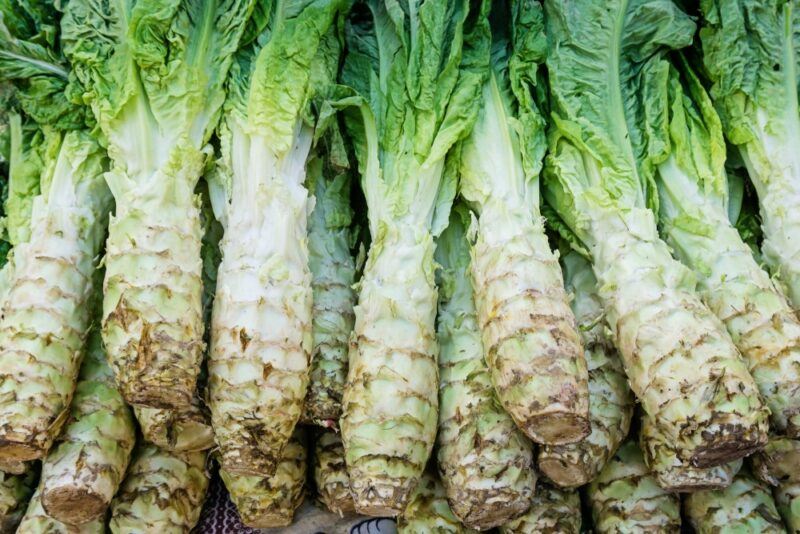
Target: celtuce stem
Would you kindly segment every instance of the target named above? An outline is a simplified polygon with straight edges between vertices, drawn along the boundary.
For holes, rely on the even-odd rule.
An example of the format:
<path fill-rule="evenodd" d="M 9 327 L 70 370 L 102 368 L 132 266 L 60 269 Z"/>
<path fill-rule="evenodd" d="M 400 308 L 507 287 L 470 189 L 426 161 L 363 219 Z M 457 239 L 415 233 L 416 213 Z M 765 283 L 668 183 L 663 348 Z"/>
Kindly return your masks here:
<path fill-rule="evenodd" d="M 269 528 L 286 527 L 292 524 L 295 511 L 302 503 L 304 495 L 303 489 L 306 478 L 307 456 L 302 430 L 297 429 L 284 449 L 283 455 L 276 468 L 274 475 L 266 477 L 233 474 L 221 469 L 219 474 L 226 486 L 244 524 L 253 528 Z"/>
<path fill-rule="evenodd" d="M 412 534 L 434 532 L 441 534 L 472 534 L 477 532 L 461 524 L 450 509 L 442 484 L 434 475 L 426 473 L 421 477 L 418 485 L 412 494 L 406 508 L 397 520 L 397 528 L 398 534 Z"/>
<path fill-rule="evenodd" d="M 136 438 L 136 432 L 132 414 L 118 391 L 101 345 L 99 332 L 93 332 L 87 345 L 87 352 L 71 407 L 69 420 L 56 445 L 43 462 L 40 492 L 41 503 L 48 515 L 61 522 L 71 525 L 83 525 L 103 518 L 126 472 Z"/>
<path fill-rule="evenodd" d="M 594 268 L 609 321 L 631 385 L 655 431 L 645 434 L 643 443 L 646 462 L 652 467 L 661 458 L 674 457 L 677 464 L 702 468 L 720 465 L 748 455 L 766 444 L 767 411 L 761 404 L 756 386 L 735 346 L 721 323 L 701 301 L 694 291 L 693 277 L 686 268 L 670 257 L 666 244 L 659 239 L 653 214 L 645 209 L 633 208 L 625 212 L 607 212 L 591 222 L 597 226 L 592 235 L 603 236 L 593 247 Z M 708 407 L 697 411 L 698 406 Z"/>
<path fill-rule="evenodd" d="M 344 458 L 344 450 L 340 436 L 334 431 L 326 429 L 318 436 L 315 444 L 314 463 L 314 478 L 319 498 L 330 511 L 341 516 L 355 511 L 353 500 L 350 494 L 350 485 Z"/>
<path fill-rule="evenodd" d="M 67 417 L 83 354 L 83 347 L 90 318 L 88 300 L 92 292 L 92 278 L 112 198 L 103 180 L 105 159 L 96 143 L 84 132 L 70 132 L 64 136 L 48 190 L 35 199 L 29 240 L 16 245 L 8 268 L 12 273 L 0 323 L 0 463 L 14 463 L 41 458 L 47 453 Z"/>
<path fill-rule="evenodd" d="M 112 502 L 109 528 L 113 534 L 127 534 L 131 532 L 153 532 L 165 534 L 183 534 L 190 531 L 198 522 L 209 482 L 206 466 L 207 455 L 203 452 L 182 453 L 170 453 L 150 444 L 139 443 L 134 458 L 120 489 Z"/>
<path fill-rule="evenodd" d="M 228 473 L 264 477 L 273 474 L 281 458 L 281 453 L 300 417 L 307 390 L 312 338 L 312 295 L 306 229 L 310 200 L 304 185 L 305 163 L 311 141 L 311 133 L 307 127 L 301 127 L 287 161 L 278 160 L 264 139 L 250 135 L 250 157 L 245 161 L 252 166 L 250 175 L 234 175 L 232 197 L 220 246 L 223 256 L 217 275 L 217 287 L 212 318 L 211 347 L 208 364 L 209 378 L 209 405 L 222 466 Z M 233 143 L 246 134 L 232 124 Z"/>
<path fill-rule="evenodd" d="M 195 400 L 189 408 L 178 410 L 134 406 L 134 412 L 139 423 L 144 439 L 167 451 L 176 452 L 192 452 L 210 449 L 214 446 L 214 433 L 209 421 L 208 416 L 199 404 L 199 400 Z"/>
<path fill-rule="evenodd" d="M 147 407 L 184 409 L 189 407 L 194 394 L 203 351 L 202 282 L 200 199 L 193 191 L 205 160 L 202 151 L 187 147 L 173 152 L 172 158 L 146 182 L 115 191 L 117 211 L 110 221 L 105 260 L 103 339 L 121 392 L 128 403 Z M 163 198 L 153 192 L 152 183 L 160 180 L 174 182 L 175 193 Z"/>
<path fill-rule="evenodd" d="M 489 371 L 484 360 L 484 351 L 477 320 L 472 286 L 469 276 L 470 257 L 465 225 L 469 223 L 469 211 L 457 207 L 450 219 L 450 224 L 437 241 L 436 261 L 442 266 L 438 323 L 439 355 L 439 408 L 438 457 L 439 473 L 451 508 L 456 517 L 468 527 L 483 530 L 501 525 L 525 512 L 530 505 L 536 481 L 532 463 L 532 445 L 497 402 Z"/>
<path fill-rule="evenodd" d="M 723 531 L 736 532 L 740 531 L 764 533 L 784 533 L 785 531 L 768 486 L 753 477 L 746 468 L 738 474 L 731 485 L 721 490 L 707 490 L 690 493 L 685 497 L 684 504 L 685 513 L 692 526 L 698 534 L 713 534 Z"/>
<path fill-rule="evenodd" d="M 588 483 L 595 478 L 628 434 L 633 413 L 633 399 L 621 361 L 607 333 L 602 304 L 597 293 L 597 283 L 589 263 L 575 252 L 571 252 L 562 259 L 567 290 L 573 295 L 572 306 L 582 338 L 585 358 L 589 369 L 589 417 L 591 429 L 590 435 L 577 443 L 553 446 L 544 446 L 539 449 L 537 463 L 543 474 L 560 487 L 577 487 Z"/>
<path fill-rule="evenodd" d="M 26 510 L 37 483 L 38 470 L 31 465 L 26 472 L 16 475 L 0 472 L 0 533 L 11 533 L 16 532 Z"/>
<path fill-rule="evenodd" d="M 437 342 L 434 329 L 437 297 L 433 268 L 434 242 L 426 227 L 385 224 L 374 238 L 362 278 L 359 302 L 355 309 L 356 318 L 347 387 L 343 399 L 343 415 L 341 426 L 352 493 L 357 511 L 370 515 L 396 515 L 402 512 L 424 469 L 435 440 L 438 400 Z"/>
<path fill-rule="evenodd" d="M 577 492 L 567 489 L 556 488 L 546 484 L 540 484 L 528 511 L 519 518 L 500 527 L 500 534 L 578 534 L 581 530 L 581 519 L 580 498 Z"/>
<path fill-rule="evenodd" d="M 107 531 L 105 522 L 103 518 L 99 518 L 79 526 L 74 526 L 63 523 L 47 515 L 41 503 L 40 487 L 34 492 L 17 532 L 28 534 L 106 534 Z"/>
<path fill-rule="evenodd" d="M 614 456 L 606 465 L 599 475 L 588 487 L 588 493 L 595 529 L 599 534 L 614 533 L 639 532 L 679 533 L 681 529 L 680 502 L 678 495 L 662 489 L 648 471 L 639 448 L 634 441 L 629 441 L 622 445 Z"/>
<path fill-rule="evenodd" d="M 800 463 L 800 441 L 785 438 L 773 437 L 764 449 L 752 457 L 752 468 L 754 476 L 763 482 L 772 486 L 772 493 L 779 513 L 788 530 L 793 533 L 800 532 L 800 474 L 796 468 Z"/>

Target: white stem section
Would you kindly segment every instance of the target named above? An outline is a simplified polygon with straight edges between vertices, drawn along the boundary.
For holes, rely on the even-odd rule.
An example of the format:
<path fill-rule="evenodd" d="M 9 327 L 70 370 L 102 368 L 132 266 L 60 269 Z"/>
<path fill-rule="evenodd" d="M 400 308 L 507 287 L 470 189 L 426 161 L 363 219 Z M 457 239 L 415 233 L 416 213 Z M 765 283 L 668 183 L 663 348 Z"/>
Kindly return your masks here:
<path fill-rule="evenodd" d="M 233 173 L 230 198 L 224 223 L 225 231 L 220 247 L 223 258 L 218 270 L 216 294 L 212 316 L 211 347 L 208 364 L 209 378 L 209 404 L 222 467 L 230 473 L 265 476 L 273 473 L 301 413 L 308 383 L 311 347 L 312 295 L 307 236 L 307 217 L 313 202 L 304 186 L 306 161 L 311 141 L 311 131 L 300 126 L 294 146 L 288 154 L 278 157 L 263 138 L 245 133 L 234 125 L 233 129 Z"/>

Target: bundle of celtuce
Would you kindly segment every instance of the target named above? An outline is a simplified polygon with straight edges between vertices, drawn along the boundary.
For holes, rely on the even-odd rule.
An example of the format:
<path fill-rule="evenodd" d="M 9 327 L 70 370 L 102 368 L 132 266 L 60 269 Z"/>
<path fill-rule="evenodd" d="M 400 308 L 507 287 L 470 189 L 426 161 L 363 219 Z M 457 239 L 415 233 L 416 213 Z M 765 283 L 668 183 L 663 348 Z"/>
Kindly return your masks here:
<path fill-rule="evenodd" d="M 186 533 L 207 530 L 207 489 L 226 486 L 223 506 L 251 528 L 305 528 L 321 514 L 337 526 L 365 515 L 396 517 L 399 532 L 607 533 L 616 532 L 796 532 L 800 530 L 800 153 L 800 0 L 211 0 L 0 0 L 0 533 Z"/>

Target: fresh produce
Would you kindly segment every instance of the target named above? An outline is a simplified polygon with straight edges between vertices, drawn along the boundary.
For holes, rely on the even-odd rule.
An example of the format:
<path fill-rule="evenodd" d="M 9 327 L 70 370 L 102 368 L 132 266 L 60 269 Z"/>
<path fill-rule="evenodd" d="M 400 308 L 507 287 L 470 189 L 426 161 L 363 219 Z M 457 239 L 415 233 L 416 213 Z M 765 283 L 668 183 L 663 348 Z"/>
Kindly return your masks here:
<path fill-rule="evenodd" d="M 684 508 L 687 519 L 698 534 L 710 534 L 724 531 L 731 532 L 781 533 L 786 532 L 779 516 L 768 486 L 751 475 L 746 468 L 737 474 L 732 484 L 725 489 L 697 491 L 686 495 L 684 499 Z"/>
<path fill-rule="evenodd" d="M 24 516 L 17 530 L 21 534 L 104 534 L 107 532 L 104 519 L 100 518 L 79 526 L 71 526 L 52 518 L 47 514 L 42 506 L 39 487 L 34 493 L 31 499 Z"/>
<path fill-rule="evenodd" d="M 296 510 L 303 502 L 307 465 L 307 452 L 304 444 L 305 436 L 299 427 L 283 450 L 283 455 L 272 476 L 266 477 L 233 474 L 221 469 L 220 474 L 226 486 L 244 524 L 253 528 L 287 527 L 291 524 Z"/>
<path fill-rule="evenodd" d="M 737 347 L 741 352 L 771 414 L 771 429 L 779 434 L 800 435 L 800 321 L 770 277 L 758 264 L 748 246 L 730 222 L 737 220 L 741 197 L 731 199 L 725 167 L 725 147 L 721 124 L 710 99 L 685 59 L 668 68 L 667 81 L 662 90 L 667 109 L 662 126 L 669 134 L 661 154 L 653 158 L 658 162 L 656 178 L 662 232 L 677 258 L 692 269 L 698 280 L 698 292 L 709 307 L 723 322 Z"/>
<path fill-rule="evenodd" d="M 465 135 L 474 121 L 489 59 L 488 3 L 479 2 L 478 11 L 471 14 L 468 0 L 413 0 L 408 11 L 399 10 L 394 2 L 370 0 L 354 8 L 346 29 L 346 53 L 342 78 L 359 96 L 350 98 L 351 104 L 361 104 L 350 113 L 347 122 L 355 146 L 368 212 L 371 245 L 361 281 L 350 357 L 348 379 L 343 399 L 342 433 L 355 507 L 361 514 L 394 516 L 403 511 L 428 459 L 436 436 L 438 379 L 435 328 L 437 290 L 434 281 L 434 239 L 446 225 L 457 179 L 453 163 L 445 166 L 445 157 L 452 145 Z"/>
<path fill-rule="evenodd" d="M 680 501 L 678 495 L 666 491 L 659 486 L 655 479 L 648 471 L 643 459 L 641 450 L 634 441 L 627 441 L 618 450 L 612 459 L 608 462 L 599 475 L 588 487 L 588 496 L 591 507 L 594 527 L 598 533 L 652 532 L 677 533 L 681 532 Z"/>
<path fill-rule="evenodd" d="M 771 438 L 766 447 L 752 457 L 752 469 L 754 476 L 763 482 L 772 486 L 772 493 L 779 513 L 790 532 L 800 532 L 800 474 L 796 468 L 800 462 L 800 441 L 783 438 Z"/>
<path fill-rule="evenodd" d="M 109 528 L 113 534 L 127 534 L 133 532 L 149 532 L 165 534 L 189 533 L 198 521 L 208 486 L 208 475 L 206 471 L 206 452 L 172 453 L 150 444 L 139 443 L 134 453 L 134 458 L 121 487 L 112 504 Z"/>
<path fill-rule="evenodd" d="M 38 479 L 38 469 L 29 466 L 25 473 L 16 475 L 0 472 L 0 533 L 11 533 L 15 532 L 27 508 Z"/>
<path fill-rule="evenodd" d="M 105 257 L 103 339 L 122 394 L 130 404 L 159 408 L 189 408 L 194 395 L 203 351 L 200 202 L 194 191 L 210 153 L 207 143 L 217 121 L 225 95 L 224 82 L 240 37 L 253 9 L 254 0 L 176 0 L 164 3 L 142 0 L 109 3 L 102 0 L 72 0 L 66 4 L 62 24 L 62 43 L 75 73 L 87 88 L 81 98 L 91 106 L 113 165 L 105 177 L 116 200 L 116 211 L 110 222 Z"/>
<path fill-rule="evenodd" d="M 245 44 L 236 57 L 228 83 L 228 95 L 219 132 L 222 155 L 216 179 L 211 182 L 213 208 L 225 230 L 220 246 L 223 258 L 218 271 L 209 356 L 209 404 L 221 465 L 228 473 L 264 477 L 272 475 L 301 412 L 307 388 L 312 337 L 312 294 L 307 235 L 307 215 L 312 205 L 305 183 L 305 166 L 313 134 L 313 125 L 304 117 L 310 96 L 311 67 L 341 2 L 318 0 L 288 12 L 277 6 L 259 22 L 262 35 Z"/>
<path fill-rule="evenodd" d="M 577 492 L 571 490 L 554 487 L 543 482 L 538 487 L 530 507 L 527 512 L 518 518 L 500 527 L 500 534 L 578 534 L 581 530 L 581 521 L 580 498 Z"/>
<path fill-rule="evenodd" d="M 397 520 L 397 528 L 398 534 L 418 534 L 434 532 L 438 534 L 469 534 L 478 532 L 462 525 L 451 511 L 441 482 L 432 474 L 426 473 L 421 476 L 418 486 L 412 494 L 406 508 Z"/>
<path fill-rule="evenodd" d="M 796 149 L 800 133 L 800 111 L 798 107 L 798 45 L 796 28 L 800 19 L 800 9 L 794 0 L 705 0 L 700 3 L 702 20 L 699 34 L 705 73 L 711 80 L 710 93 L 721 118 L 724 131 L 729 142 L 738 147 L 758 195 L 764 235 L 762 250 L 764 259 L 778 279 L 795 308 L 800 307 L 800 244 L 795 236 L 800 229 L 800 155 Z"/>
<path fill-rule="evenodd" d="M 556 445 L 578 441 L 589 434 L 587 369 L 557 259 L 548 243 L 539 206 L 539 175 L 546 146 L 544 119 L 534 96 L 542 96 L 537 84 L 537 65 L 544 61 L 547 48 L 541 7 L 538 2 L 516 2 L 512 13 L 503 12 L 503 3 L 495 5 L 496 18 L 507 19 L 508 36 L 496 31 L 490 76 L 483 89 L 477 122 L 461 148 L 460 192 L 476 213 L 476 220 L 470 228 L 473 238 L 471 272 L 475 290 L 475 301 L 489 368 L 499 400 L 520 428 L 535 442 Z"/>
<path fill-rule="evenodd" d="M 530 505 L 537 479 L 532 464 L 532 445 L 497 402 L 489 371 L 485 362 L 470 276 L 470 249 L 466 234 L 471 212 L 462 205 L 453 208 L 448 226 L 437 240 L 435 260 L 441 267 L 439 279 L 439 308 L 438 321 L 440 396 L 439 403 L 438 458 L 439 474 L 453 514 L 468 527 L 484 530 L 501 525 L 525 512 Z"/>
<path fill-rule="evenodd" d="M 113 199 L 103 177 L 108 159 L 85 127 L 85 114 L 80 106 L 72 106 L 66 99 L 69 71 L 58 47 L 57 14 L 50 4 L 18 6 L 7 4 L 0 6 L 0 77 L 15 83 L 19 104 L 27 118 L 13 117 L 10 124 L 11 160 L 10 193 L 6 206 L 9 237 L 15 247 L 9 261 L 0 330 L 0 462 L 6 464 L 38 459 L 46 454 L 65 421 L 77 378 L 90 317 L 87 302 L 92 292 L 92 279 Z M 34 122 L 42 131 L 23 123 Z"/>
<path fill-rule="evenodd" d="M 328 510 L 341 516 L 356 511 L 350 491 L 349 478 L 347 474 L 344 456 L 344 450 L 340 435 L 329 429 L 325 429 L 320 433 L 315 442 L 314 459 L 314 479 L 319 498 Z"/>
<path fill-rule="evenodd" d="M 83 525 L 105 517 L 107 510 L 125 475 L 136 439 L 136 431 L 132 414 L 117 389 L 112 372 L 106 361 L 106 355 L 101 345 L 100 333 L 96 328 L 90 335 L 77 387 L 70 408 L 69 418 L 55 445 L 43 462 L 40 489 L 41 504 L 49 516 L 69 525 Z"/>
<path fill-rule="evenodd" d="M 595 478 L 628 434 L 633 413 L 633 399 L 620 359 L 608 335 L 595 277 L 588 262 L 574 250 L 563 257 L 562 262 L 567 290 L 574 296 L 571 305 L 579 326 L 589 373 L 589 416 L 591 432 L 585 439 L 573 444 L 540 447 L 537 456 L 537 464 L 543 475 L 560 487 L 577 487 L 588 483 Z"/>
<path fill-rule="evenodd" d="M 659 469 L 669 466 L 712 467 L 735 460 L 761 448 L 766 442 L 767 412 L 745 364 L 722 324 L 699 299 L 691 272 L 671 256 L 668 247 L 658 236 L 655 215 L 649 208 L 658 204 L 651 187 L 655 162 L 651 154 L 665 141 L 652 116 L 668 106 L 659 89 L 669 71 L 667 51 L 691 44 L 696 26 L 675 4 L 654 0 L 598 2 L 588 1 L 564 2 L 546 1 L 549 53 L 547 61 L 553 109 L 553 129 L 544 183 L 546 199 L 560 217 L 568 238 L 590 255 L 608 321 L 632 388 L 651 424 L 642 437 L 646 462 Z"/>

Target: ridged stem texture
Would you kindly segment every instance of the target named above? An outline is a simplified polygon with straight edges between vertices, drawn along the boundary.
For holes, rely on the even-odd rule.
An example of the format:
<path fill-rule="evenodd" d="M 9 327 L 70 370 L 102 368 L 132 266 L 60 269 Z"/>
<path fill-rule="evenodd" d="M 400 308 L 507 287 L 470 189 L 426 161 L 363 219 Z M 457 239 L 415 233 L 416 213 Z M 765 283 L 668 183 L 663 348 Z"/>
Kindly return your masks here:
<path fill-rule="evenodd" d="M 419 226 L 386 225 L 374 238 L 361 282 L 359 302 L 355 309 L 356 319 L 349 361 L 348 381 L 343 400 L 341 427 L 351 488 L 357 511 L 372 515 L 398 515 L 414 489 L 431 452 L 436 434 L 438 399 L 437 341 L 434 329 L 437 297 L 433 268 L 434 243 L 429 230 Z"/>
<path fill-rule="evenodd" d="M 754 476 L 763 482 L 772 486 L 772 494 L 779 513 L 788 531 L 793 533 L 800 532 L 800 475 L 797 468 L 800 463 L 800 441 L 785 438 L 773 437 L 764 449 L 751 457 L 751 465 Z"/>
<path fill-rule="evenodd" d="M 581 519 L 580 498 L 578 493 L 568 489 L 557 488 L 546 484 L 540 484 L 528 511 L 520 517 L 500 527 L 500 534 L 578 534 L 581 530 Z"/>
<path fill-rule="evenodd" d="M 184 534 L 191 531 L 198 522 L 209 482 L 206 466 L 207 455 L 203 452 L 182 453 L 170 453 L 150 444 L 139 444 L 134 454 L 134 459 L 119 491 L 112 503 L 109 527 L 113 534 L 128 534 L 132 532 L 149 532 L 167 534 Z"/>
<path fill-rule="evenodd" d="M 45 511 L 41 502 L 40 488 L 34 492 L 21 523 L 16 532 L 27 534 L 106 534 L 107 530 L 104 518 L 99 518 L 79 526 L 68 525 L 50 517 Z"/>
<path fill-rule="evenodd" d="M 576 443 L 552 446 L 548 445 L 539 448 L 537 462 L 542 474 L 561 487 L 577 487 L 588 483 L 595 478 L 628 434 L 633 413 L 634 401 L 622 364 L 608 334 L 602 304 L 597 293 L 597 283 L 589 263 L 575 252 L 571 252 L 563 260 L 567 290 L 574 296 L 571 304 L 581 334 L 588 371 L 590 435 Z"/>
<path fill-rule="evenodd" d="M 111 371 L 107 363 L 98 332 L 90 338 L 79 381 L 70 408 L 70 416 L 55 446 L 43 462 L 40 495 L 43 507 L 51 517 L 69 525 L 83 525 L 103 518 L 125 475 L 136 439 L 136 430 L 132 414 L 117 388 Z"/>
<path fill-rule="evenodd" d="M 329 429 L 325 429 L 316 439 L 314 454 L 314 479 L 319 498 L 330 512 L 340 515 L 354 512 L 355 508 L 350 491 L 349 478 L 347 474 L 344 456 L 344 450 L 340 435 Z"/>
<path fill-rule="evenodd" d="M 477 532 L 461 524 L 451 510 L 446 497 L 444 489 L 440 482 L 434 475 L 426 473 L 421 478 L 418 485 L 413 492 L 406 508 L 397 520 L 397 534 L 413 534 L 433 532 L 440 534 L 472 534 Z"/>
<path fill-rule="evenodd" d="M 639 448 L 634 441 L 629 441 L 622 445 L 614 456 L 606 465 L 599 475 L 588 487 L 588 495 L 595 529 L 599 534 L 614 533 L 622 534 L 630 532 L 677 533 L 681 532 L 680 501 L 678 495 L 666 491 L 659 486 L 655 479 L 648 471 Z"/>
<path fill-rule="evenodd" d="M 302 504 L 307 470 L 307 454 L 302 431 L 297 429 L 284 449 L 283 456 L 277 466 L 274 475 L 266 477 L 233 474 L 221 469 L 220 475 L 228 490 L 231 498 L 238 511 L 242 522 L 247 526 L 254 528 L 269 528 L 288 527 L 292 523 L 296 509 Z"/>
<path fill-rule="evenodd" d="M 140 429 L 145 440 L 154 444 L 163 449 L 173 452 L 190 452 L 206 450 L 214 447 L 214 434 L 207 412 L 200 406 L 199 401 L 195 401 L 189 408 L 178 410 L 137 406 L 133 407 Z"/>

